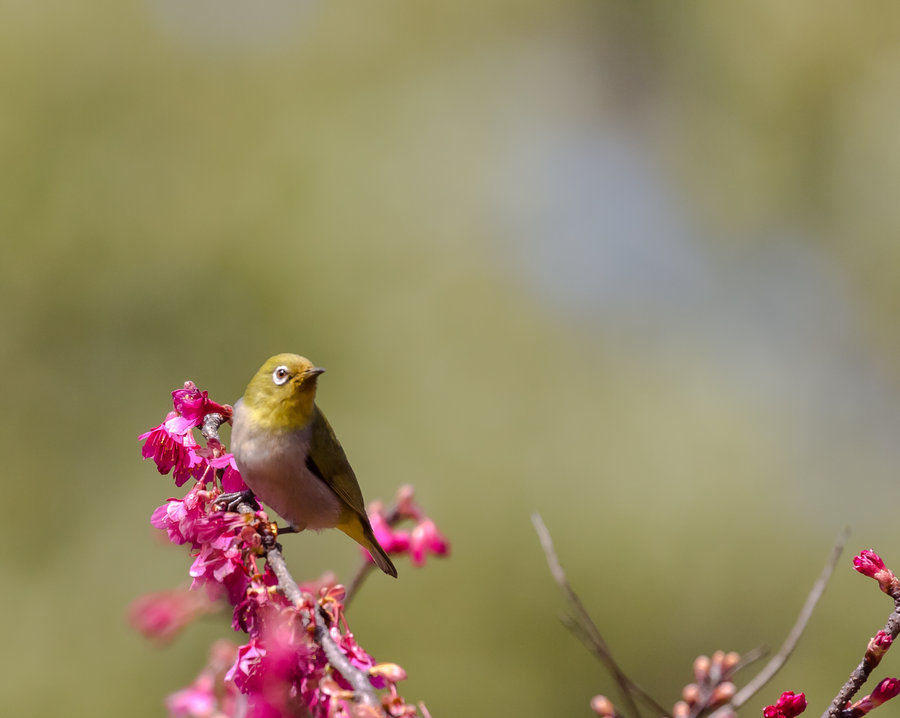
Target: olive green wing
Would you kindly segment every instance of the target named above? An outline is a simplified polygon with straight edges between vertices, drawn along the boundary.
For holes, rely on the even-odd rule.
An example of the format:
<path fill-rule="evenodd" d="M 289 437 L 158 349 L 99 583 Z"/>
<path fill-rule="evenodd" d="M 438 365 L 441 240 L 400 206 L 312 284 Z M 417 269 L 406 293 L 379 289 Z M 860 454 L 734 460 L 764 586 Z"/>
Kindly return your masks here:
<path fill-rule="evenodd" d="M 315 406 L 314 411 L 307 464 L 309 469 L 326 483 L 350 509 L 368 523 L 363 497 L 357 479 L 341 446 L 323 413 Z"/>
<path fill-rule="evenodd" d="M 365 548 L 381 570 L 393 577 L 397 578 L 397 570 L 375 536 L 366 513 L 363 497 L 358 482 L 346 456 L 329 423 L 319 409 L 315 406 L 310 446 L 306 461 L 307 468 L 326 483 L 337 495 L 345 507 L 337 527 Z"/>

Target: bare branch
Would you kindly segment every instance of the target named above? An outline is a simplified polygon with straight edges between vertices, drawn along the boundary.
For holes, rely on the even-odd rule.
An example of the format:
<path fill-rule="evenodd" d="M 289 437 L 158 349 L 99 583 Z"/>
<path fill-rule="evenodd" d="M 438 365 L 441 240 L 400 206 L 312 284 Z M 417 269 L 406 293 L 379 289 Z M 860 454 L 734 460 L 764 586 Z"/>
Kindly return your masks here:
<path fill-rule="evenodd" d="M 599 630 L 568 581 L 556 554 L 550 534 L 539 514 L 532 514 L 532 521 L 544 551 L 551 574 L 570 604 L 574 614 L 563 621 L 567 626 L 612 674 L 618 685 L 623 699 L 634 718 L 640 718 L 641 714 L 635 699 L 636 695 L 649 705 L 661 716 L 669 715 L 669 711 L 664 708 L 643 689 L 628 677 L 617 664 Z"/>
<path fill-rule="evenodd" d="M 843 710 L 847 703 L 859 690 L 869 677 L 871 673 L 878 664 L 878 660 L 872 661 L 865 656 L 851 674 L 847 682 L 843 685 L 827 710 L 822 714 L 822 718 L 835 718 Z M 897 638 L 900 633 L 900 597 L 894 597 L 895 606 L 883 630 L 890 635 L 892 640 Z"/>
<path fill-rule="evenodd" d="M 776 675 L 792 653 L 800 639 L 813 612 L 824 591 L 843 550 L 849 535 L 849 528 L 844 528 L 838 536 L 836 540 L 831 553 L 820 575 L 814 584 L 794 625 L 779 650 L 759 673 L 737 693 L 730 703 L 732 707 L 739 708 Z"/>

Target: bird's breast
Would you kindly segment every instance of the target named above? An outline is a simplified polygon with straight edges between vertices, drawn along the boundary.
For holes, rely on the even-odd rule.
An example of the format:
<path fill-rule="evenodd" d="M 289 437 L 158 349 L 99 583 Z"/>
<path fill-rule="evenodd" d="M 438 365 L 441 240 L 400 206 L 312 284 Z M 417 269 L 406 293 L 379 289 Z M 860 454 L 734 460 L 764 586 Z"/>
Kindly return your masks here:
<path fill-rule="evenodd" d="M 311 472 L 307 465 L 312 427 L 283 432 L 273 432 L 252 427 L 245 413 L 246 409 L 238 405 L 235 409 L 232 437 L 232 448 L 238 468 L 245 482 L 261 501 L 299 530 L 331 528 L 337 526 L 341 513 L 341 504 L 335 492 L 320 478 Z"/>

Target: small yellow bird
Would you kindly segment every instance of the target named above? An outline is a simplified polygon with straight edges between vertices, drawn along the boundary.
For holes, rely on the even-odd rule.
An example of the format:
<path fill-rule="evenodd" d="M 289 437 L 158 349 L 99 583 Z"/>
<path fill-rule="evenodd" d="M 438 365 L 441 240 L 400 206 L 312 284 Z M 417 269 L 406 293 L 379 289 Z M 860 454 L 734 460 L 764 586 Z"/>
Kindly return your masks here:
<path fill-rule="evenodd" d="M 325 371 L 297 354 L 278 354 L 268 359 L 251 380 L 242 397 L 234 406 L 231 446 L 237 466 L 246 484 L 260 499 L 291 524 L 295 530 L 338 528 L 367 549 L 380 569 L 393 577 L 397 577 L 397 570 L 375 537 L 366 513 L 362 494 L 357 479 L 331 426 L 315 403 L 318 376 Z"/>

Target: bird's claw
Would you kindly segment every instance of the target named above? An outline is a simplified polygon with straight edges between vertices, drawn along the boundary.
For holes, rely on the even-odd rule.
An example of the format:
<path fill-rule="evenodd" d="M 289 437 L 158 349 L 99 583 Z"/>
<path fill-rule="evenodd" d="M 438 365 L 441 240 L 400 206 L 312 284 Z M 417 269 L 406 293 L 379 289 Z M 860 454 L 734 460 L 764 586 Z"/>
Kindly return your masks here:
<path fill-rule="evenodd" d="M 239 506 L 243 504 L 248 505 L 255 511 L 260 508 L 259 504 L 253 492 L 248 489 L 247 490 L 222 494 L 215 501 L 216 506 L 226 511 L 235 512 L 239 512 Z"/>

